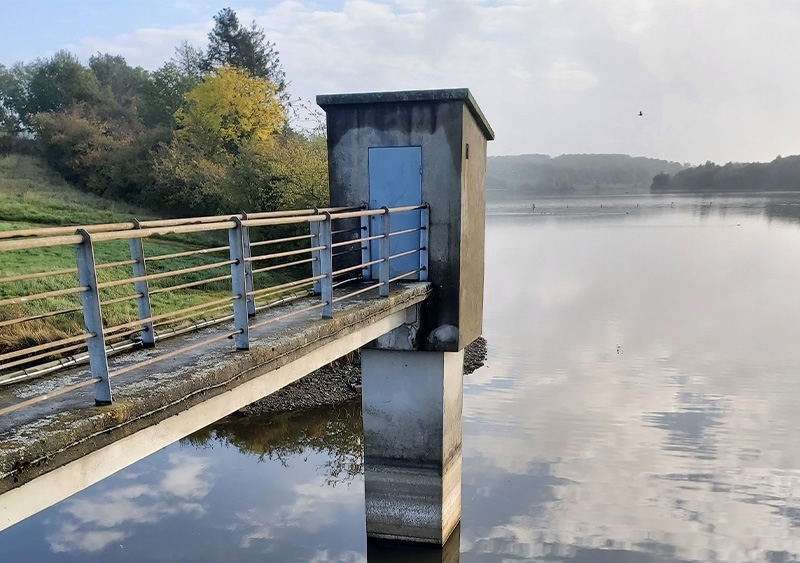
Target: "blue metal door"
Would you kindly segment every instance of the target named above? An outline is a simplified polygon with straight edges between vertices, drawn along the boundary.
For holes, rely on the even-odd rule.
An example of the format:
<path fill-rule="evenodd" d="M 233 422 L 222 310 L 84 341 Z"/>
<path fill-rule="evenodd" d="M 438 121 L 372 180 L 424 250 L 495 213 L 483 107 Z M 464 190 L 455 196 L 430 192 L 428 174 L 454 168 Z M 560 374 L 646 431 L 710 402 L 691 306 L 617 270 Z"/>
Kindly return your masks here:
<path fill-rule="evenodd" d="M 407 147 L 389 147 L 369 148 L 368 156 L 370 209 L 378 209 L 384 206 L 389 208 L 422 204 L 421 187 L 422 164 L 421 159 L 421 147 L 409 146 Z M 420 227 L 420 210 L 410 212 L 394 213 L 390 216 L 390 231 L 393 232 Z M 390 254 L 394 255 L 406 251 L 419 248 L 420 238 L 419 231 L 396 236 L 390 238 Z M 390 265 L 390 278 L 419 269 L 419 252 L 391 260 Z M 373 236 L 381 233 L 381 220 L 378 216 L 370 218 L 370 231 Z M 372 240 L 370 247 L 371 261 L 380 258 L 380 240 Z M 379 276 L 379 265 L 372 265 L 372 278 L 376 280 Z"/>

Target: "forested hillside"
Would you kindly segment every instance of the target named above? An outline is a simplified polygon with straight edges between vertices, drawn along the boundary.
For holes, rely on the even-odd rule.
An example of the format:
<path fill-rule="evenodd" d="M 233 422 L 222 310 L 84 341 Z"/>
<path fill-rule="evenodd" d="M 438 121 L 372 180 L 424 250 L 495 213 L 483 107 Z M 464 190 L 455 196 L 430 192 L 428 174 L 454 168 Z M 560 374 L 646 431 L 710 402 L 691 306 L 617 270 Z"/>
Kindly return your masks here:
<path fill-rule="evenodd" d="M 531 154 L 527 155 L 490 157 L 487 163 L 487 189 L 501 191 L 541 195 L 565 195 L 614 191 L 625 192 L 647 192 L 655 175 L 662 173 L 673 174 L 685 168 L 683 164 L 663 160 L 614 154 L 583 154 L 563 155 L 553 158 L 547 155 Z"/>
<path fill-rule="evenodd" d="M 653 193 L 678 192 L 746 192 L 761 191 L 800 191 L 800 156 L 789 156 L 784 158 L 778 157 L 770 163 L 731 163 L 721 166 L 711 162 L 683 170 L 672 175 L 660 174 L 654 177 L 651 189 Z"/>
<path fill-rule="evenodd" d="M 327 153 L 322 128 L 300 128 L 292 119 L 301 103 L 291 97 L 276 48 L 256 24 L 242 25 L 232 9 L 218 12 L 205 49 L 196 49 L 185 42 L 176 47 L 174 56 L 155 71 L 130 66 L 121 55 L 96 53 L 85 64 L 69 52 L 61 51 L 49 58 L 17 63 L 8 68 L 0 65 L 0 155 L 37 152 L 67 181 L 89 193 L 158 210 L 159 214 L 186 215 L 228 213 L 245 209 L 252 212 L 319 205 L 327 201 Z"/>

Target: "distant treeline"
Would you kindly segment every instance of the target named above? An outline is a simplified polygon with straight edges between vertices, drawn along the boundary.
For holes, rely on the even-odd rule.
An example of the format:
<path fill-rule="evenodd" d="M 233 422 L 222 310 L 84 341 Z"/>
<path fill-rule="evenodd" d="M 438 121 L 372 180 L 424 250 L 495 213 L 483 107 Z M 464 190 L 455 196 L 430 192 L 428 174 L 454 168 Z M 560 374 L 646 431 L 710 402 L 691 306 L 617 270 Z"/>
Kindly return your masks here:
<path fill-rule="evenodd" d="M 680 163 L 642 157 L 614 154 L 584 154 L 564 155 L 553 158 L 547 155 L 532 154 L 528 155 L 489 157 L 487 165 L 487 189 L 508 190 L 529 192 L 546 195 L 566 195 L 581 191 L 606 188 L 612 186 L 639 186 L 646 191 L 655 175 L 661 173 L 674 173 L 685 168 Z"/>
<path fill-rule="evenodd" d="M 783 158 L 779 156 L 770 163 L 729 163 L 721 166 L 711 162 L 677 172 L 673 175 L 659 174 L 654 177 L 651 187 L 653 193 L 676 192 L 725 192 L 780 191 L 800 191 L 800 156 L 789 156 Z"/>
<path fill-rule="evenodd" d="M 175 56 L 154 72 L 131 66 L 119 55 L 97 53 L 84 64 L 69 52 L 61 51 L 49 58 L 0 67 L 0 155 L 31 152 L 33 146 L 67 180 L 85 191 L 176 215 L 216 214 L 238 211 L 267 211 L 289 207 L 313 207 L 327 202 L 327 151 L 323 128 L 293 128 L 291 119 L 299 104 L 289 96 L 287 82 L 275 46 L 255 24 L 241 25 L 234 11 L 226 7 L 218 13 L 205 50 L 184 43 L 176 48 Z"/>

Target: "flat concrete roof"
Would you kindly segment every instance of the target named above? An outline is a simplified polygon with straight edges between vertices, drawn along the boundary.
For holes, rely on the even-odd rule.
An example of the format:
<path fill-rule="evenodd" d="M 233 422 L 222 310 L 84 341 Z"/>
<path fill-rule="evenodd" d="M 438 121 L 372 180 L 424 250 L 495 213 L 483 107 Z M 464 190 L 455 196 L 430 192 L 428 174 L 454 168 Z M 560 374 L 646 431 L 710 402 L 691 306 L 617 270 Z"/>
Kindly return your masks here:
<path fill-rule="evenodd" d="M 495 140 L 494 132 L 468 88 L 416 90 L 338 94 L 325 94 L 317 95 L 316 100 L 317 104 L 324 109 L 331 106 L 342 105 L 393 103 L 410 103 L 436 101 L 461 101 L 465 103 L 483 131 L 488 140 Z"/>

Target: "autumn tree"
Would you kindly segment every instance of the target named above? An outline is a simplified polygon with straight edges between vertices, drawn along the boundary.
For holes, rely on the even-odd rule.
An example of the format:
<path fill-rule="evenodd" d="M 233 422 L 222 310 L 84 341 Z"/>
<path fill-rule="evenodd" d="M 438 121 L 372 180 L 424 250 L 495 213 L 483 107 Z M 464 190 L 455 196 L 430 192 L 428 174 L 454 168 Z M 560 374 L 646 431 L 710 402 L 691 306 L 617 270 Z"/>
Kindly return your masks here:
<path fill-rule="evenodd" d="M 276 137 L 286 123 L 285 111 L 278 97 L 277 86 L 262 78 L 250 77 L 245 71 L 232 67 L 222 67 L 185 95 L 186 105 L 175 113 L 178 129 L 172 142 L 164 148 L 156 163 L 157 188 L 165 191 L 167 202 L 177 209 L 205 213 L 223 212 L 246 207 L 253 210 L 254 193 L 262 189 L 263 176 L 277 143 Z M 276 198 L 262 198 L 263 207 L 274 207 Z"/>

